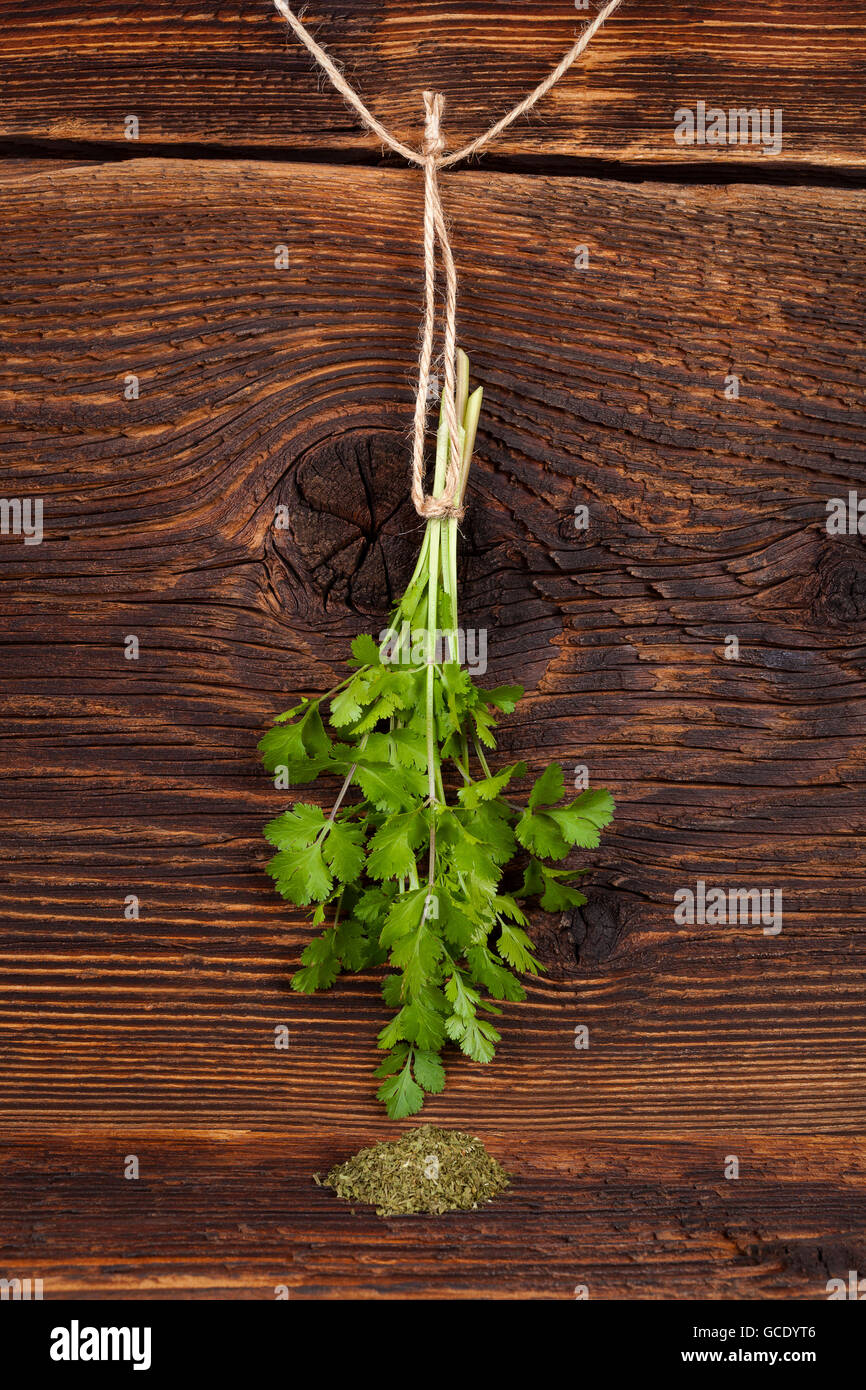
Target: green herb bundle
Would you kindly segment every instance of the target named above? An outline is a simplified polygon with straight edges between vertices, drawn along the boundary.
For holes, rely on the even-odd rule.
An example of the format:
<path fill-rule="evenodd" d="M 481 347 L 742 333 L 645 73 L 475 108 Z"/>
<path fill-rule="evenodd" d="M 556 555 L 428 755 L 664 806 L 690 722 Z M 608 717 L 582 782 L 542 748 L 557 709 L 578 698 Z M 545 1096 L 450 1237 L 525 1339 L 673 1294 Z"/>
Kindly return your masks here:
<path fill-rule="evenodd" d="M 457 519 L 429 518 L 418 562 L 381 642 L 366 634 L 352 641 L 352 673 L 324 696 L 305 699 L 278 719 L 259 745 L 267 770 L 301 786 L 326 776 L 343 779 L 329 813 L 301 800 L 266 826 L 264 834 L 277 851 L 267 866 L 282 897 L 299 906 L 313 905 L 312 926 L 324 928 L 306 947 L 292 986 L 305 994 L 330 987 L 341 972 L 387 966 L 382 995 L 393 1016 L 378 1036 L 385 1057 L 376 1074 L 383 1081 L 377 1094 L 394 1120 L 420 1111 L 424 1093 L 439 1093 L 446 1082 L 440 1054 L 449 1039 L 475 1062 L 490 1062 L 500 1035 L 490 1018 L 502 1012 L 496 1001 L 520 1001 L 526 994 L 516 973 L 538 973 L 523 902 L 536 899 L 549 912 L 586 903 L 573 881 L 581 871 L 562 866 L 573 847 L 594 848 L 613 815 L 613 800 L 606 790 L 588 790 L 565 805 L 563 769 L 554 762 L 536 780 L 523 807 L 509 799 L 509 785 L 526 775 L 526 764 L 515 763 L 494 772 L 489 764 L 498 712 L 511 713 L 524 691 L 517 685 L 482 690 L 458 662 Z M 461 421 L 461 504 L 480 413 L 482 389 L 469 393 L 469 360 L 458 354 L 457 419 Z M 439 418 L 433 497 L 442 496 L 449 445 L 447 427 Z M 521 883 L 504 892 L 502 873 L 521 849 L 527 853 Z M 321 714 L 327 703 L 330 734 Z"/>

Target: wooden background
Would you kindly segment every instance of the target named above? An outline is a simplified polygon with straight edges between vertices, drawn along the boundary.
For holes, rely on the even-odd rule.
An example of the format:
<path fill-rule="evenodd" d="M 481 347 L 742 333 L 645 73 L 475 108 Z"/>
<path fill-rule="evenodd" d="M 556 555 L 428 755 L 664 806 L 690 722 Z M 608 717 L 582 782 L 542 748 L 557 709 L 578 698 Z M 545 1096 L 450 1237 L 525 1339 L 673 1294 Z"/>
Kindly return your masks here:
<path fill-rule="evenodd" d="M 866 965 L 864 743 L 866 720 L 866 555 L 861 537 L 826 535 L 826 499 L 866 488 L 863 437 L 864 4 L 628 2 L 542 109 L 445 188 L 461 282 L 461 335 L 486 396 L 461 562 L 467 626 L 489 626 L 491 676 L 525 683 L 531 694 L 502 729 L 503 756 L 586 765 L 617 796 L 618 820 L 591 861 L 590 906 L 574 918 L 537 915 L 532 929 L 549 971 L 507 1015 L 499 1059 L 487 1069 L 453 1056 L 446 1094 L 427 1103 L 424 1118 L 477 1132 L 516 1175 L 506 1200 L 475 1215 L 384 1222 L 312 1186 L 312 1172 L 393 1131 L 373 1100 L 370 1075 L 382 1010 L 375 978 L 352 978 L 328 995 L 301 999 L 288 988 L 306 928 L 270 890 L 260 825 L 285 802 L 259 768 L 254 744 L 276 711 L 332 683 L 354 632 L 376 629 L 411 563 L 419 529 L 405 495 L 420 286 L 419 177 L 378 151 L 314 75 L 264 0 L 228 5 L 83 0 L 76 8 L 2 2 L 5 94 L 1 108 L 3 496 L 45 498 L 45 542 L 0 538 L 5 789 L 0 908 L 0 1275 L 42 1277 L 49 1296 L 270 1298 L 279 1282 L 295 1297 L 484 1296 L 629 1298 L 824 1298 L 827 1278 L 866 1272 Z M 540 78 L 577 31 L 574 6 L 339 0 L 308 15 L 387 124 L 416 140 L 421 87 L 442 88 L 451 144 L 471 137 Z M 672 111 L 696 103 L 783 107 L 784 153 L 675 146 Z M 673 893 L 696 882 L 783 889 L 784 930 L 673 925 Z M 589 1025 L 590 1051 L 574 1051 L 574 1025 Z M 139 115 L 139 143 L 123 139 L 125 115 Z M 123 1179 L 125 1155 L 139 1156 L 141 1179 Z M 591 508 L 587 535 L 572 524 L 577 504 Z M 126 374 L 140 377 L 140 399 L 123 399 Z M 140 897 L 140 920 L 124 920 L 126 895 Z M 738 402 L 723 394 L 728 373 L 742 379 Z M 139 636 L 139 661 L 124 659 L 126 635 Z M 279 504 L 292 513 L 288 532 L 272 527 Z M 590 247 L 590 270 L 573 267 L 578 244 Z M 740 1180 L 724 1179 L 727 1155 L 739 1156 Z"/>

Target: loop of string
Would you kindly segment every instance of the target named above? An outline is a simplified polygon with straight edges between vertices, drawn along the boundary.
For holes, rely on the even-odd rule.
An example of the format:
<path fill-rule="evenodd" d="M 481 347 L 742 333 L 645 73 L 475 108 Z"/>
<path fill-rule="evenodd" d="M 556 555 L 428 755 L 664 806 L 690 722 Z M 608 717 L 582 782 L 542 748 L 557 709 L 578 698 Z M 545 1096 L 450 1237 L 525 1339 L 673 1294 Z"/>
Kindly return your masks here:
<path fill-rule="evenodd" d="M 415 411 L 411 496 L 417 512 L 421 517 L 461 515 L 458 500 L 462 465 L 459 424 L 456 413 L 456 310 L 457 288 L 456 272 L 438 186 L 437 161 L 446 145 L 439 129 L 444 100 L 441 94 L 425 91 L 423 95 L 425 108 L 424 176 L 425 184 L 424 222 L 425 306 Z M 443 343 L 444 384 L 442 394 L 443 411 L 449 435 L 449 455 L 442 493 L 438 498 L 424 494 L 424 448 L 429 381 L 435 324 L 435 249 L 437 240 L 445 274 L 445 305 Z"/>
<path fill-rule="evenodd" d="M 274 0 L 275 7 L 361 120 L 389 149 L 424 170 L 424 211 L 425 311 L 420 352 L 415 412 L 411 496 L 417 513 L 424 518 L 462 516 L 459 498 L 462 462 L 456 408 L 456 320 L 457 278 L 438 183 L 438 170 L 455 164 L 475 154 L 545 96 L 575 62 L 610 15 L 617 9 L 622 0 L 609 0 L 556 66 L 536 88 L 483 134 L 459 150 L 446 155 L 440 122 L 445 98 L 439 93 L 424 91 L 425 139 L 420 152 L 396 139 L 370 111 L 325 50 L 315 39 L 283 0 Z M 438 498 L 424 493 L 424 447 L 426 431 L 427 403 L 436 319 L 436 248 L 438 244 L 445 280 L 445 304 L 443 334 L 443 410 L 449 434 L 449 453 L 443 490 Z"/>

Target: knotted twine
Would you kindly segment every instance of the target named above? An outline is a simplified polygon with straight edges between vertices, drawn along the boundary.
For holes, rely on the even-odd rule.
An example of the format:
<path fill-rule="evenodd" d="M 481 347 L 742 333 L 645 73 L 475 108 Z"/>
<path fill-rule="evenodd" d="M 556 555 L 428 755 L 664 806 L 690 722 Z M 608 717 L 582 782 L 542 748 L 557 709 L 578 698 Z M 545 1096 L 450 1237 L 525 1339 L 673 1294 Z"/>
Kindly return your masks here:
<path fill-rule="evenodd" d="M 542 99 L 572 66 L 610 15 L 617 9 L 622 0 L 610 0 L 550 73 L 533 91 L 478 138 L 448 155 L 440 124 L 445 100 L 440 92 L 423 91 L 425 122 L 423 147 L 419 151 L 398 141 L 370 111 L 325 50 L 315 39 L 283 0 L 274 0 L 275 7 L 329 78 L 335 88 L 354 109 L 362 121 L 390 150 L 423 169 L 425 194 L 423 230 L 425 273 L 425 305 L 415 406 L 411 497 L 417 513 L 424 518 L 462 517 L 460 501 L 462 458 L 456 407 L 456 328 L 457 276 L 439 189 L 438 171 L 472 156 Z M 445 281 L 443 340 L 443 410 L 449 435 L 449 454 L 442 493 L 437 497 L 424 493 L 424 454 L 428 393 L 436 319 L 436 248 L 438 244 Z"/>

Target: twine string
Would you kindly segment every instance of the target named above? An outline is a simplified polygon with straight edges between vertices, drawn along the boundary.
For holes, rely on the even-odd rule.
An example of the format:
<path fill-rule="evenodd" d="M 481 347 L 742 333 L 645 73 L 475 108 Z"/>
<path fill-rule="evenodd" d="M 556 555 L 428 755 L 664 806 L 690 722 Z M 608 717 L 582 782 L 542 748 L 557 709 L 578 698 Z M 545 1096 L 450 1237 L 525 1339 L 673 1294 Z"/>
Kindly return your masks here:
<path fill-rule="evenodd" d="M 463 516 L 458 500 L 461 468 L 461 454 L 456 407 L 456 325 L 457 277 L 439 188 L 438 171 L 473 156 L 521 116 L 527 113 L 560 81 L 622 0 L 609 0 L 553 70 L 528 95 L 485 132 L 465 146 L 447 155 L 440 125 L 444 101 L 442 94 L 424 91 L 425 124 L 423 149 L 418 151 L 396 139 L 372 113 L 332 59 L 283 0 L 274 0 L 275 7 L 364 125 L 389 149 L 424 170 L 424 208 L 423 231 L 425 274 L 425 308 L 420 347 L 414 426 L 411 495 L 417 513 L 424 518 Z M 443 327 L 443 410 L 448 429 L 449 453 L 443 489 L 437 498 L 425 493 L 424 451 L 428 394 L 436 321 L 436 249 L 438 245 L 445 281 L 445 301 Z"/>
<path fill-rule="evenodd" d="M 437 179 L 437 162 L 446 146 L 439 127 L 445 99 L 440 94 L 425 90 L 423 95 L 425 110 L 424 172 L 425 188 L 424 217 L 425 305 L 415 410 L 411 494 L 416 511 L 423 517 L 455 515 L 460 511 L 453 505 L 460 485 L 461 459 L 460 438 L 456 410 L 456 320 L 457 278 Z M 435 258 L 437 241 L 444 269 L 446 286 L 443 343 L 444 386 L 442 400 L 449 438 L 449 454 L 443 489 L 439 497 L 424 494 L 424 447 L 429 386 L 436 313 L 435 296 L 436 269 Z"/>

